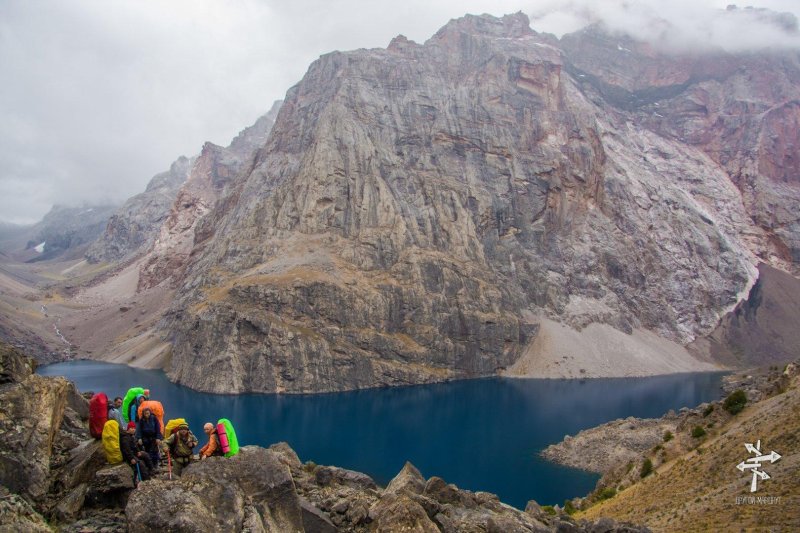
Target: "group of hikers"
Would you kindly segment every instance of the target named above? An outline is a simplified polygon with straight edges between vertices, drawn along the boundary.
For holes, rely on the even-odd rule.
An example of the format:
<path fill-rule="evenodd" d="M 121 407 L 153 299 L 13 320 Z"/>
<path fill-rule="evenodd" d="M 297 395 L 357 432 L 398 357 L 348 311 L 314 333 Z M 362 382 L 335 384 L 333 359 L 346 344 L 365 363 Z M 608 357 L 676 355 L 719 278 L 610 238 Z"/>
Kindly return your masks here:
<path fill-rule="evenodd" d="M 163 465 L 164 459 L 169 472 L 169 477 L 181 475 L 183 469 L 195 460 L 201 460 L 214 456 L 231 456 L 238 452 L 238 443 L 231 422 L 223 418 L 215 425 L 208 421 L 203 428 L 209 440 L 195 457 L 194 450 L 199 443 L 185 419 L 181 418 L 170 420 L 165 426 L 163 422 L 164 411 L 161 402 L 150 400 L 150 390 L 137 387 L 129 390 L 125 398 L 118 396 L 110 403 L 104 393 L 94 394 L 90 401 L 90 432 L 93 437 L 102 439 L 107 458 L 109 463 L 125 462 L 130 465 L 137 480 L 149 480 Z"/>

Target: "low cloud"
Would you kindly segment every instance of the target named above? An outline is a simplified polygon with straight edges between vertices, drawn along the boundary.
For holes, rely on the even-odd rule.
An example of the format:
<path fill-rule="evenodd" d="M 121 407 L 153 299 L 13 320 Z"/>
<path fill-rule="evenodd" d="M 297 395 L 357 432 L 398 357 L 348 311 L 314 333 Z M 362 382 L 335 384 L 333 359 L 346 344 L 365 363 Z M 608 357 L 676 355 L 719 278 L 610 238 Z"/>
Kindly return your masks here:
<path fill-rule="evenodd" d="M 602 24 L 610 31 L 626 35 L 655 45 L 666 51 L 685 52 L 720 49 L 730 52 L 740 52 L 770 49 L 800 49 L 800 32 L 796 13 L 799 7 L 795 1 L 764 1 L 758 8 L 718 2 L 706 2 L 694 0 L 672 0 L 668 2 L 657 0 L 570 0 L 540 2 L 530 11 L 533 27 L 538 30 L 550 32 L 560 36 L 592 24 Z"/>

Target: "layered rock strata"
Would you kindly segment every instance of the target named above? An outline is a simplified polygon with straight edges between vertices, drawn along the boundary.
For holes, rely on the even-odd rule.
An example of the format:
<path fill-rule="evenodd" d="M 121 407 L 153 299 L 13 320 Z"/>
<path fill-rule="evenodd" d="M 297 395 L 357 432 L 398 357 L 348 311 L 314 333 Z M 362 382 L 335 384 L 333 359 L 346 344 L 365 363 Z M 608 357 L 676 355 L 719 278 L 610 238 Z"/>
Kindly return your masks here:
<path fill-rule="evenodd" d="M 165 324 L 174 347 L 169 377 L 197 389 L 218 392 L 319 392 L 493 375 L 515 365 L 545 318 L 578 330 L 595 323 L 641 339 L 653 334 L 671 345 L 651 351 L 657 364 L 641 373 L 703 369 L 682 346 L 713 331 L 723 316 L 745 298 L 757 278 L 756 264 L 762 260 L 793 270 L 794 199 L 798 189 L 786 147 L 762 142 L 754 153 L 745 149 L 750 140 L 776 134 L 781 123 L 768 118 L 772 110 L 800 95 L 795 79 L 800 73 L 796 55 L 674 57 L 657 53 L 640 42 L 625 55 L 601 55 L 615 38 L 590 30 L 557 40 L 531 30 L 525 15 L 467 17 L 452 21 L 423 45 L 397 37 L 388 48 L 329 54 L 320 58 L 288 93 L 270 136 L 247 172 L 233 181 L 194 230 L 193 245 L 178 255 L 187 257 L 176 304 Z M 746 66 L 774 76 L 770 92 L 760 80 L 731 65 L 741 59 Z M 703 93 L 708 101 L 731 93 L 706 111 L 686 107 Z M 670 75 L 660 78 L 647 66 L 655 61 Z M 781 218 L 767 222 L 765 208 Z"/>

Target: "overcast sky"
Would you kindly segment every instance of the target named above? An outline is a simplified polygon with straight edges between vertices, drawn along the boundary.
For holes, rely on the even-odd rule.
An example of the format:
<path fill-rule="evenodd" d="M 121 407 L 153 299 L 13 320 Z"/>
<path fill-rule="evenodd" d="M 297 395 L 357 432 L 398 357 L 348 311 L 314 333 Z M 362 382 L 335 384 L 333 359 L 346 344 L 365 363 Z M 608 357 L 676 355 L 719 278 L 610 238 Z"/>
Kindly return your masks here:
<path fill-rule="evenodd" d="M 732 0 L 562 0 L 422 1 L 240 0 L 233 2 L 197 0 L 142 1 L 76 0 L 62 1 L 0 0 L 0 221 L 35 222 L 55 203 L 75 205 L 85 202 L 121 201 L 143 190 L 151 176 L 166 169 L 179 155 L 196 155 L 206 140 L 225 146 L 242 129 L 251 124 L 302 77 L 311 62 L 327 51 L 386 46 L 398 33 L 422 43 L 449 20 L 469 12 L 499 15 L 520 11 L 531 15 L 533 29 L 560 34 L 603 19 L 613 30 L 628 31 L 641 38 L 654 38 L 653 24 L 666 21 L 677 29 L 659 35 L 664 47 L 693 47 L 710 43 L 731 49 L 767 46 L 799 46 L 798 37 L 767 28 L 745 15 L 712 20 L 712 8 L 724 8 Z M 754 5 L 800 14 L 799 0 L 762 0 Z"/>

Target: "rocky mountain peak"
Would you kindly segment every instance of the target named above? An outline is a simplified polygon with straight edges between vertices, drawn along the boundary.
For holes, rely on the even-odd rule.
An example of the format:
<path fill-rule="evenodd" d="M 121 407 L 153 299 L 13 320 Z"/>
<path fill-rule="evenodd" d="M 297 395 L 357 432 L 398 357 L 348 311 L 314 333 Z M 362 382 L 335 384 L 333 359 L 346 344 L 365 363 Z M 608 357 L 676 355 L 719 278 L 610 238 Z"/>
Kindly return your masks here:
<path fill-rule="evenodd" d="M 520 38 L 537 34 L 531 29 L 529 17 L 520 11 L 516 13 L 497 18 L 489 14 L 477 15 L 466 15 L 460 18 L 451 20 L 431 38 L 435 41 L 444 41 L 460 34 L 465 34 L 473 36 L 485 36 L 495 38 Z"/>

